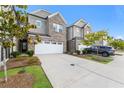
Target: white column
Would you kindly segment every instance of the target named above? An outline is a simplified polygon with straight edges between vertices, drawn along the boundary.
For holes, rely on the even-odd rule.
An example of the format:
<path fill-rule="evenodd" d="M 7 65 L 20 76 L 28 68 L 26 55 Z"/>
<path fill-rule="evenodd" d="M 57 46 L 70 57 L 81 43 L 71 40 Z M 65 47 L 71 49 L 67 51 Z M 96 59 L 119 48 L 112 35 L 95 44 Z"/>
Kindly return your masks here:
<path fill-rule="evenodd" d="M 15 37 L 14 36 L 13 41 L 15 44 L 17 43 L 17 42 Z M 13 51 L 14 51 L 18 50 L 16 49 L 16 45 L 13 47 Z"/>

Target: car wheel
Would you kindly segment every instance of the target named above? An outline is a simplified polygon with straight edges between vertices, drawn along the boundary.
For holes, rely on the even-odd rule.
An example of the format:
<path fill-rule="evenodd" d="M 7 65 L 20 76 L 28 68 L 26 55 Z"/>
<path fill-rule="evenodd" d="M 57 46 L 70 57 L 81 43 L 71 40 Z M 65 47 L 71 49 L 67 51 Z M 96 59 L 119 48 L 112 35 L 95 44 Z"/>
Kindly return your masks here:
<path fill-rule="evenodd" d="M 106 52 L 103 52 L 102 55 L 104 57 L 108 57 L 110 55 Z"/>

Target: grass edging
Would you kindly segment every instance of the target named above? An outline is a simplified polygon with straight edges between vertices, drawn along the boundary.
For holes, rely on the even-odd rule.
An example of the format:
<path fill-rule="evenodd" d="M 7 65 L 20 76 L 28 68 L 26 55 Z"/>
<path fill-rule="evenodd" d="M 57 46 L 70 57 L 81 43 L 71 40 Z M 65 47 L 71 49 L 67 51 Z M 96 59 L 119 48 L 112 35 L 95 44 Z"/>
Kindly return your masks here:
<path fill-rule="evenodd" d="M 89 60 L 97 62 L 104 64 L 107 64 L 113 61 L 113 58 L 111 57 L 105 57 L 94 55 L 71 55 L 73 56 L 86 59 Z"/>
<path fill-rule="evenodd" d="M 45 75 L 51 86 L 52 89 L 53 87 L 53 86 L 45 72 L 42 66 L 41 67 L 41 68 Z"/>
<path fill-rule="evenodd" d="M 32 74 L 34 76 L 35 80 L 32 86 L 32 88 L 52 88 L 52 86 L 49 80 L 46 75 L 41 66 L 27 66 L 25 67 L 26 73 Z M 17 74 L 22 68 L 21 66 L 20 68 L 16 68 L 10 69 L 7 71 L 8 75 L 8 78 L 10 76 L 17 75 Z M 0 78 L 3 78 L 4 77 L 4 73 L 2 70 L 0 73 Z"/>

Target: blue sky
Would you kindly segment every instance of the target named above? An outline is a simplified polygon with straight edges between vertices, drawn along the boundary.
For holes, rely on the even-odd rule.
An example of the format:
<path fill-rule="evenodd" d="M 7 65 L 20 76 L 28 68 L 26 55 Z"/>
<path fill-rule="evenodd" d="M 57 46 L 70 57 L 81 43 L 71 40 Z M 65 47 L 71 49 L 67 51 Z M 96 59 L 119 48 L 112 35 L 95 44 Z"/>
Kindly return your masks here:
<path fill-rule="evenodd" d="M 74 5 L 75 6 L 70 5 L 66 6 L 54 5 L 30 5 L 28 8 L 28 12 L 31 12 L 38 9 L 44 9 L 51 12 L 52 13 L 57 12 L 57 11 L 61 12 L 65 19 L 67 20 L 68 24 L 71 24 L 75 22 L 75 21 L 80 19 L 81 18 L 82 18 L 91 25 L 92 29 L 94 32 L 97 31 L 104 29 L 107 29 L 110 35 L 115 37 L 118 38 L 123 38 L 124 40 L 124 6 L 99 6 L 93 5 L 95 6 L 79 5 L 81 6 L 77 5 L 78 6 Z"/>

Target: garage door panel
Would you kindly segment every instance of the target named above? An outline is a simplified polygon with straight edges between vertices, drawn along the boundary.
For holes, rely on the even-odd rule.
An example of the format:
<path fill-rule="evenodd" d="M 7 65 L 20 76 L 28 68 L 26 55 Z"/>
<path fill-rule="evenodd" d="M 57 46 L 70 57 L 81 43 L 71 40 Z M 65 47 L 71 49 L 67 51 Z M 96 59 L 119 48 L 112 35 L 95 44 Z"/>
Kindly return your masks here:
<path fill-rule="evenodd" d="M 35 54 L 50 54 L 59 53 L 63 53 L 63 44 L 59 45 L 58 43 L 54 44 L 50 43 L 50 44 L 41 43 L 43 44 L 40 43 L 40 44 L 35 45 Z"/>

